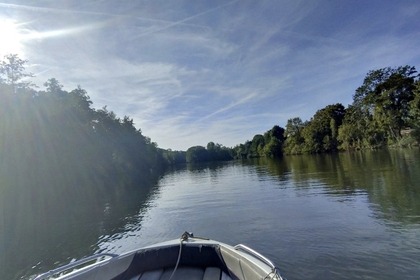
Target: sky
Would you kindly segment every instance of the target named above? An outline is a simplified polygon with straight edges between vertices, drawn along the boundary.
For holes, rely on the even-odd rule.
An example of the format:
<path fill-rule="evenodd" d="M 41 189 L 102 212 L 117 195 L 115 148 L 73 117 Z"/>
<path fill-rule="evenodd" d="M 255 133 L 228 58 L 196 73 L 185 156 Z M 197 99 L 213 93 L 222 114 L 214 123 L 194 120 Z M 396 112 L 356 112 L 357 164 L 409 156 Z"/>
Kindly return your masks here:
<path fill-rule="evenodd" d="M 134 119 L 135 126 L 163 149 L 184 150 L 197 145 L 205 146 L 211 141 L 230 147 L 252 139 L 255 134 L 262 134 L 276 125 L 285 127 L 288 119 L 298 117 L 307 121 L 319 110 L 330 104 L 341 103 L 345 106 L 351 104 L 355 89 L 361 85 L 368 71 L 388 67 L 410 65 L 420 69 L 420 1 L 416 0 L 314 0 L 308 1 L 260 0 L 209 1 L 199 0 L 180 1 L 176 0 L 122 1 L 116 0 L 0 1 L 0 57 L 13 53 L 29 61 L 27 70 L 35 75 L 34 82 L 41 87 L 50 78 L 55 78 L 69 91 L 79 85 L 86 90 L 97 110 L 105 106 L 119 117 L 129 116 Z"/>

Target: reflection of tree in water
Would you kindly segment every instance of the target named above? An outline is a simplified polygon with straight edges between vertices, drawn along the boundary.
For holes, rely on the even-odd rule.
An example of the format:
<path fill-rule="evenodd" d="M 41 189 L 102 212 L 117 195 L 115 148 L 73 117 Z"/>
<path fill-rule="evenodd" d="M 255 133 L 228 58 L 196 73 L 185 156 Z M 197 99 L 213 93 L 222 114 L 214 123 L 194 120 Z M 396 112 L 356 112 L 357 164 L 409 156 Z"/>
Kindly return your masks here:
<path fill-rule="evenodd" d="M 11 272 L 20 267 L 22 275 L 14 275 L 11 279 L 28 273 L 32 274 L 50 269 L 56 266 L 58 261 L 63 264 L 68 262 L 72 259 L 90 255 L 99 249 L 95 245 L 101 236 L 110 236 L 118 232 L 123 232 L 128 223 L 140 223 L 142 217 L 137 214 L 147 205 L 146 201 L 151 194 L 151 187 L 157 183 L 150 182 L 150 186 L 107 192 L 102 191 L 101 188 L 85 188 L 81 187 L 75 190 L 60 187 L 19 190 L 15 189 L 2 192 L 0 204 L 1 222 L 0 238 L 2 265 L 6 270 L 2 276 L 8 275 L 7 269 L 11 267 Z M 36 266 L 34 270 L 26 271 L 28 267 Z"/>
<path fill-rule="evenodd" d="M 252 162 L 258 165 L 267 166 L 271 176 L 275 175 L 280 181 L 293 180 L 296 188 L 310 188 L 319 182 L 324 189 L 323 192 L 331 196 L 351 196 L 366 193 L 371 203 L 378 206 L 374 208 L 379 210 L 378 216 L 398 223 L 420 223 L 420 169 L 420 155 L 417 149 L 401 150 L 369 151 L 328 155 L 313 155 L 287 156 L 280 160 L 272 160 L 266 159 Z M 259 172 L 263 177 L 265 172 Z"/>

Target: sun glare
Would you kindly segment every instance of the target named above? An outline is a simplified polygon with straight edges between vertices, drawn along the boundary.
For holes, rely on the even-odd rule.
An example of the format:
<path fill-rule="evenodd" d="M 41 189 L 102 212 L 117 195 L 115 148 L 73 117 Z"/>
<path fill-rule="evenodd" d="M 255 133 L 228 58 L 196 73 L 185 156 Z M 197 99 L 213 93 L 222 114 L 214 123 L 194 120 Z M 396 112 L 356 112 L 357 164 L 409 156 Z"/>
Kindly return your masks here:
<path fill-rule="evenodd" d="M 22 43 L 23 39 L 23 34 L 22 34 L 18 24 L 14 21 L 9 19 L 0 18 L 0 36 L 1 40 L 0 47 L 0 58 L 8 54 L 16 54 L 23 55 L 23 47 Z"/>

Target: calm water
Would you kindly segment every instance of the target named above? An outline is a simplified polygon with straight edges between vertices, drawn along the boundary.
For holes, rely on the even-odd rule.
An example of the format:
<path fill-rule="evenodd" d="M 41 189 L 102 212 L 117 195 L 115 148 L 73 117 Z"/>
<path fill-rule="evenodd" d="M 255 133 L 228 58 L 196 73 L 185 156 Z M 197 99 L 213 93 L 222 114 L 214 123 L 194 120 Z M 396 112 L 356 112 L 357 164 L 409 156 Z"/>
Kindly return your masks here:
<path fill-rule="evenodd" d="M 3 213 L 0 235 L 0 279 L 28 279 L 33 274 L 93 253 L 104 252 L 114 252 L 121 253 L 149 243 L 176 238 L 185 230 L 231 244 L 244 243 L 266 255 L 278 265 L 283 275 L 290 279 L 420 279 L 420 151 L 410 150 L 315 156 L 287 157 L 280 161 L 262 160 L 193 166 L 168 172 L 149 193 L 119 194 L 111 200 L 98 202 L 93 211 L 74 201 L 74 207 L 60 213 L 50 213 L 45 217 L 22 217 L 14 213 Z M 11 215 L 20 219 L 10 219 Z"/>

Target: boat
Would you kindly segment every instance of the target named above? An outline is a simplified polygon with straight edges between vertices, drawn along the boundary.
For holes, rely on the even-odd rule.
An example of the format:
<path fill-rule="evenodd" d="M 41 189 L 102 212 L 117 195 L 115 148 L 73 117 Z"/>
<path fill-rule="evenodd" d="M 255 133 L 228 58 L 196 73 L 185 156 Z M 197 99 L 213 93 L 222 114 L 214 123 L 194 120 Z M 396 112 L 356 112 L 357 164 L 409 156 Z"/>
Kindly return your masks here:
<path fill-rule="evenodd" d="M 75 261 L 37 276 L 33 280 L 44 280 L 48 279 L 61 280 L 103 280 L 107 279 L 118 280 L 178 280 L 182 279 L 201 280 L 247 280 L 251 279 L 278 280 L 283 280 L 277 267 L 267 258 L 249 247 L 242 244 L 233 246 L 206 238 L 196 237 L 191 233 L 185 232 L 180 238 L 148 246 L 119 255 L 104 253 L 95 255 Z"/>

